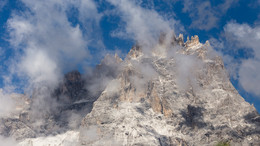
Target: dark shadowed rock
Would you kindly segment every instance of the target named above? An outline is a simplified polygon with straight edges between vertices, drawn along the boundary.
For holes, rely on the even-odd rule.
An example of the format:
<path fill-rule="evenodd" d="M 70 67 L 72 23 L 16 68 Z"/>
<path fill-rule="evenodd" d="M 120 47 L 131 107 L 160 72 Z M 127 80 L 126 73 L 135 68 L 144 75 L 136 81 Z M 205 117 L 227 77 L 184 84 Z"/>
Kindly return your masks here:
<path fill-rule="evenodd" d="M 60 102 L 68 103 L 72 103 L 79 100 L 86 98 L 88 95 L 88 93 L 85 87 L 85 82 L 82 78 L 80 73 L 77 71 L 73 71 L 66 74 L 63 81 L 55 91 L 54 96 L 55 97 L 57 97 L 57 100 Z"/>

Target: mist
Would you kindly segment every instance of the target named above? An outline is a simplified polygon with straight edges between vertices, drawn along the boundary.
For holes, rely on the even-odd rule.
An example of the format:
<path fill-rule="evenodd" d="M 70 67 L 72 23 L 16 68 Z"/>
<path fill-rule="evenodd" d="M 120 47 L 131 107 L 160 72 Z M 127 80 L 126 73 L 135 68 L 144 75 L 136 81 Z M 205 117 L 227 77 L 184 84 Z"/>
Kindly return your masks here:
<path fill-rule="evenodd" d="M 15 112 L 15 103 L 14 99 L 11 98 L 11 96 L 5 93 L 4 94 L 2 89 L 0 89 L 0 118 L 7 116 L 13 112 Z"/>

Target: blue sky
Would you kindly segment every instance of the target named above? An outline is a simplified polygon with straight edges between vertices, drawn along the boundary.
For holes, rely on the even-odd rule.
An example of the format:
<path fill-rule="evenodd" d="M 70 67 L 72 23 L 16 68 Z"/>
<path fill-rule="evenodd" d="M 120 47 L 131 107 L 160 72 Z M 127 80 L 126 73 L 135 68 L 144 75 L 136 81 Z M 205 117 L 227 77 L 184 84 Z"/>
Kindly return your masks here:
<path fill-rule="evenodd" d="M 33 0 L 0 0 L 0 88 L 2 88 L 7 92 L 15 91 L 22 92 L 26 89 L 22 87 L 29 82 L 31 87 L 43 81 L 48 81 L 52 82 L 62 74 L 74 69 L 78 69 L 85 72 L 92 66 L 98 63 L 108 53 L 117 53 L 122 57 L 124 57 L 136 41 L 150 41 L 162 31 L 169 30 L 174 30 L 175 34 L 183 33 L 185 37 L 189 36 L 198 35 L 202 44 L 208 39 L 214 48 L 222 57 L 233 84 L 242 96 L 249 102 L 254 104 L 258 111 L 260 111 L 260 10 L 260 0 L 220 0 L 206 1 L 200 0 L 196 1 L 188 0 L 141 0 L 137 1 L 123 0 L 50 0 L 43 1 Z"/>

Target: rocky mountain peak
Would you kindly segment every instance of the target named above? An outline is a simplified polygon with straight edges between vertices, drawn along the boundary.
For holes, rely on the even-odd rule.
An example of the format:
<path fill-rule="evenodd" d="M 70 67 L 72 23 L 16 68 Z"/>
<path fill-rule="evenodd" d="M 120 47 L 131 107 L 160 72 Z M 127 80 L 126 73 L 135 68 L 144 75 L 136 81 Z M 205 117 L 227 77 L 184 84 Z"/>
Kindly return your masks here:
<path fill-rule="evenodd" d="M 200 43 L 198 36 L 194 36 L 184 42 L 182 33 L 177 37 L 171 37 L 168 43 L 169 36 L 162 34 L 158 40 L 158 44 L 150 49 L 154 54 L 144 54 L 148 52 L 143 46 L 135 45 L 129 52 L 126 58 L 123 60 L 117 55 L 108 55 L 92 70 L 90 74 L 83 77 L 78 71 L 74 71 L 67 73 L 57 89 L 54 90 L 53 96 L 51 101 L 57 102 L 58 108 L 43 115 L 42 123 L 35 126 L 35 119 L 33 125 L 30 115 L 30 109 L 28 109 L 27 115 L 22 112 L 18 118 L 12 118 L 2 119 L 1 135 L 14 136 L 17 140 L 21 140 L 20 145 L 35 145 L 40 143 L 47 145 L 53 143 L 60 145 L 156 145 L 164 146 L 173 145 L 215 145 L 219 142 L 226 141 L 235 146 L 260 145 L 260 117 L 255 108 L 244 100 L 235 89 L 229 80 L 222 59 L 213 53 L 208 42 L 204 44 Z"/>
<path fill-rule="evenodd" d="M 83 133 L 80 137 L 82 145 L 100 145 L 111 142 L 126 145 L 140 145 L 144 144 L 151 145 L 216 145 L 218 141 L 228 141 L 233 145 L 259 145 L 260 129 L 258 127 L 260 121 L 250 122 L 252 118 L 259 119 L 259 115 L 255 114 L 250 118 L 247 117 L 256 111 L 253 106 L 247 103 L 237 92 L 230 82 L 225 71 L 222 59 L 216 56 L 212 56 L 209 48 L 209 43 L 204 44 L 200 44 L 198 36 L 195 36 L 183 44 L 183 36 L 181 35 L 173 40 L 172 45 L 176 45 L 179 53 L 184 55 L 164 57 L 148 56 L 143 56 L 142 47 L 138 46 L 133 47 L 130 51 L 124 65 L 116 79 L 111 82 L 95 103 L 92 110 L 83 120 L 81 124 L 82 128 L 87 130 L 95 127 L 96 131 L 96 140 L 88 140 L 87 136 Z M 163 44 L 163 35 L 158 42 Z M 111 90 L 111 86 L 116 86 L 116 90 Z"/>
<path fill-rule="evenodd" d="M 183 34 L 179 34 L 179 36 L 177 37 L 175 37 L 177 42 L 180 46 L 184 46 L 184 41 Z"/>
<path fill-rule="evenodd" d="M 79 71 L 72 71 L 66 74 L 65 73 L 64 79 L 63 81 L 55 92 L 56 92 L 54 96 L 57 96 L 58 98 L 58 100 L 65 101 L 69 103 L 74 102 L 81 99 L 81 98 L 85 96 L 79 95 L 82 94 L 87 94 L 87 92 L 84 88 L 85 84 L 84 78 L 83 80 Z"/>
<path fill-rule="evenodd" d="M 142 50 L 141 46 L 137 44 L 138 45 L 133 46 L 130 50 L 127 56 L 127 58 L 136 59 L 141 56 L 142 56 Z"/>
<path fill-rule="evenodd" d="M 121 63 L 123 60 L 119 57 L 117 53 L 115 53 L 115 56 L 114 56 L 116 60 L 117 63 Z"/>
<path fill-rule="evenodd" d="M 65 80 L 68 82 L 72 82 L 73 83 L 77 82 L 81 80 L 81 75 L 79 71 L 75 70 L 76 71 L 72 71 L 66 74 L 65 75 Z"/>

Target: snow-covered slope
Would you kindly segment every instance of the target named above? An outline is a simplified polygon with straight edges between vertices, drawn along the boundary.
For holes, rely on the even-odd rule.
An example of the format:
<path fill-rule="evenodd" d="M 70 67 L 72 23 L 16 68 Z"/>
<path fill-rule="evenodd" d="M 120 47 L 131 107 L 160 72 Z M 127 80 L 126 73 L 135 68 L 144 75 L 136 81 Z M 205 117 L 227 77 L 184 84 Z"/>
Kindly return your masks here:
<path fill-rule="evenodd" d="M 79 136 L 79 132 L 71 131 L 67 131 L 66 133 L 60 134 L 54 136 L 40 137 L 36 138 L 32 138 L 26 139 L 22 141 L 17 145 L 22 146 L 72 146 L 77 145 Z"/>

